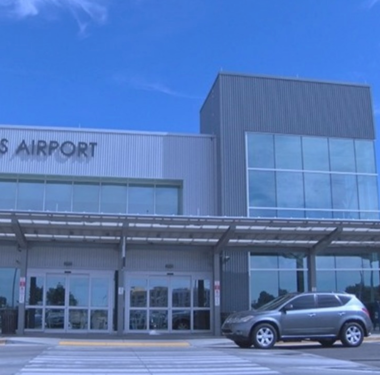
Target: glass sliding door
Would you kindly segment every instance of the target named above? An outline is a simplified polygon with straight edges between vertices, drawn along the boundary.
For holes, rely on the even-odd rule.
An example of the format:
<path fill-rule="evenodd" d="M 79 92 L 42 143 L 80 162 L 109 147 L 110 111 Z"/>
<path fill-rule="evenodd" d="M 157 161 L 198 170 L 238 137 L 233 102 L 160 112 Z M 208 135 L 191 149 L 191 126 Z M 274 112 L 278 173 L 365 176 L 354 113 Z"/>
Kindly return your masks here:
<path fill-rule="evenodd" d="M 83 331 L 107 331 L 112 327 L 111 320 L 113 307 L 112 296 L 112 275 L 107 276 L 95 274 L 75 274 L 53 273 L 42 273 L 29 276 L 27 284 L 26 329 L 36 329 L 48 331 L 57 330 L 68 332 Z"/>
<path fill-rule="evenodd" d="M 176 331 L 210 330 L 210 310 L 211 306 L 210 299 L 211 295 L 210 290 L 210 278 L 202 278 L 196 279 L 188 275 L 180 276 L 152 275 L 127 276 L 126 285 L 127 294 L 126 305 L 126 330 L 139 331 L 156 330 L 169 332 Z"/>

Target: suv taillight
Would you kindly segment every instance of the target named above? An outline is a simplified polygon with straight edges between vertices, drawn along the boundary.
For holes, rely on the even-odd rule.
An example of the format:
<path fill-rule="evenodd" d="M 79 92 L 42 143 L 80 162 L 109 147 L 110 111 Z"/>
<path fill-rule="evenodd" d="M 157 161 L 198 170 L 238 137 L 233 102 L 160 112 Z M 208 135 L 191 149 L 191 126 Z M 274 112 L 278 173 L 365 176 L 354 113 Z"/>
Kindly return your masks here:
<path fill-rule="evenodd" d="M 363 307 L 362 310 L 369 318 L 370 316 L 369 312 L 367 308 Z"/>

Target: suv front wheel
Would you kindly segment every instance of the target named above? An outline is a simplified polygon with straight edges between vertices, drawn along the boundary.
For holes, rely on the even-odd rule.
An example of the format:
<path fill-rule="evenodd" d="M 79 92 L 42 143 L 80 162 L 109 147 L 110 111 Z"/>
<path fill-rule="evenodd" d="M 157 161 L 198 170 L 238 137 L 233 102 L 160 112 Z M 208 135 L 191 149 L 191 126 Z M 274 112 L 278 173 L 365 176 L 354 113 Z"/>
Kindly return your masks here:
<path fill-rule="evenodd" d="M 349 322 L 344 325 L 341 331 L 341 335 L 340 339 L 343 345 L 347 347 L 357 347 L 361 345 L 363 341 L 364 337 L 364 333 L 363 329 L 360 324 L 353 322 Z"/>
<path fill-rule="evenodd" d="M 267 323 L 257 325 L 253 331 L 253 335 L 252 340 L 254 347 L 261 349 L 268 349 L 272 348 L 275 344 L 277 340 L 277 334 L 276 330 L 272 325 Z"/>

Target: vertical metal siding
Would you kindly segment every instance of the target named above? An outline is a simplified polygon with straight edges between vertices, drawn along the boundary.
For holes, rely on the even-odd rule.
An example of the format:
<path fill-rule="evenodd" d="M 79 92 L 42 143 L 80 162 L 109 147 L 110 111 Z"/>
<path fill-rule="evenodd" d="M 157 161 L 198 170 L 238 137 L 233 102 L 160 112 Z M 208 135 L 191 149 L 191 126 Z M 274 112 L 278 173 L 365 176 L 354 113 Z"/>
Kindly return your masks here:
<path fill-rule="evenodd" d="M 246 216 L 246 195 L 245 136 L 246 131 L 332 137 L 374 139 L 375 133 L 370 88 L 366 86 L 265 77 L 246 76 L 223 73 L 218 76 L 217 81 L 205 102 L 201 115 L 201 129 L 218 135 L 220 149 L 217 156 L 219 183 L 221 197 L 219 201 L 219 214 L 227 216 Z M 218 123 L 212 117 L 211 113 L 221 113 Z"/>
<path fill-rule="evenodd" d="M 222 298 L 222 313 L 230 313 L 234 311 L 245 310 L 249 308 L 247 300 L 249 296 L 249 272 L 248 255 L 246 251 L 227 251 L 223 254 L 230 257 L 226 263 L 222 264 L 222 286 L 221 290 Z"/>
<path fill-rule="evenodd" d="M 217 79 L 203 105 L 200 114 L 200 128 L 202 134 L 211 134 L 216 136 L 216 145 L 214 149 L 214 176 L 216 185 L 215 189 L 216 213 L 218 215 L 223 215 L 222 204 L 222 187 L 220 183 L 223 173 L 222 164 L 220 163 L 222 150 L 221 139 L 221 130 L 220 85 L 219 79 Z"/>
<path fill-rule="evenodd" d="M 20 257 L 20 253 L 17 249 L 17 244 L 11 245 L 9 243 L 5 244 L 0 243 L 0 269 L 1 267 L 8 268 L 17 268 L 19 267 Z"/>
<path fill-rule="evenodd" d="M 75 270 L 81 269 L 104 270 L 118 270 L 119 252 L 117 247 L 107 246 L 109 247 L 78 245 L 43 245 L 33 244 L 29 249 L 28 267 L 32 268 L 51 269 L 60 269 L 65 268 L 64 262 L 68 261 L 72 262 L 72 266 L 67 268 Z"/>
<path fill-rule="evenodd" d="M 215 166 L 215 140 L 214 136 L 153 134 L 127 133 L 86 131 L 74 129 L 70 131 L 55 129 L 33 130 L 33 128 L 20 128 L 0 127 L 0 139 L 5 138 L 9 140 L 9 151 L 4 155 L 0 155 L 0 173 L 7 174 L 52 176 L 85 177 L 99 179 L 146 179 L 162 181 L 169 180 L 183 181 L 183 215 L 216 215 L 215 189 L 216 183 L 214 170 Z M 21 156 L 14 153 L 17 146 L 24 138 L 28 142 L 40 139 L 47 141 L 55 140 L 61 143 L 68 140 L 75 142 L 97 142 L 94 158 L 64 158 L 57 152 L 50 156 Z"/>

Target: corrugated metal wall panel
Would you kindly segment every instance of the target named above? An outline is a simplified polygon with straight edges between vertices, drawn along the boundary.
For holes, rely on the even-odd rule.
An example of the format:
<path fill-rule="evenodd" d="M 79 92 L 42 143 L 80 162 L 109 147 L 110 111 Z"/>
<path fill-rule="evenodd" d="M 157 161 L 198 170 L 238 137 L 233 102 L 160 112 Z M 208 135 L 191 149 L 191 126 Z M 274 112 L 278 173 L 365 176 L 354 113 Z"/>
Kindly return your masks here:
<path fill-rule="evenodd" d="M 247 310 L 249 307 L 249 272 L 248 255 L 246 251 L 238 252 L 227 251 L 222 255 L 229 257 L 229 261 L 222 263 L 222 286 L 221 290 L 222 304 L 222 314 L 230 313 L 236 311 Z"/>
<path fill-rule="evenodd" d="M 228 133 L 238 130 L 277 133 L 314 135 L 315 136 L 373 139 L 375 134 L 370 87 L 363 85 L 346 84 L 288 79 L 223 74 L 219 76 L 221 81 L 220 92 L 221 98 L 222 124 Z"/>
<path fill-rule="evenodd" d="M 189 135 L 172 135 L 157 133 L 139 133 L 87 131 L 80 129 L 65 130 L 59 129 L 40 129 L 11 127 L 1 126 L 0 131 L 0 139 L 7 139 L 8 152 L 0 155 L 0 172 L 4 174 L 81 177 L 97 178 L 169 180 L 183 181 L 184 194 L 183 215 L 216 215 L 215 190 L 215 142 L 213 136 Z M 94 157 L 64 157 L 57 151 L 50 156 L 16 155 L 15 151 L 23 139 L 29 145 L 34 140 L 56 141 L 61 144 L 68 140 L 77 144 L 78 142 L 97 143 Z"/>
<path fill-rule="evenodd" d="M 119 262 L 120 252 L 117 247 L 107 247 L 79 245 L 78 246 L 50 245 L 34 245 L 29 248 L 28 266 L 29 268 L 52 269 L 62 269 L 64 268 L 76 270 L 81 269 L 104 270 L 117 270 Z M 72 266 L 66 268 L 63 264 L 67 261 L 72 262 Z"/>
<path fill-rule="evenodd" d="M 219 182 L 221 198 L 219 202 L 219 214 L 226 216 L 247 216 L 246 195 L 245 132 L 250 131 L 332 137 L 374 139 L 375 133 L 370 87 L 363 85 L 345 84 L 266 77 L 261 77 L 221 73 L 203 106 L 201 116 L 201 129 L 218 134 L 221 151 L 217 158 L 219 174 Z M 214 122 L 211 113 L 220 113 L 220 122 Z M 215 98 L 219 97 L 220 102 Z"/>
<path fill-rule="evenodd" d="M 216 215 L 222 215 L 222 188 L 220 183 L 223 172 L 220 161 L 221 159 L 221 145 L 220 138 L 221 140 L 220 111 L 220 81 L 217 79 L 203 105 L 200 114 L 200 129 L 202 134 L 213 134 L 216 138 L 216 146 L 214 149 L 214 168 L 215 188 L 214 192 L 216 192 L 215 196 L 216 208 Z"/>
<path fill-rule="evenodd" d="M 17 249 L 17 245 L 13 245 L 0 243 L 0 269 L 1 267 L 8 268 L 18 268 L 20 263 L 20 253 Z"/>
<path fill-rule="evenodd" d="M 169 272 L 175 274 L 178 272 L 200 272 L 211 273 L 213 269 L 213 258 L 211 249 L 198 249 L 190 248 L 184 249 L 178 248 L 171 250 L 167 250 L 159 248 L 150 249 L 148 248 L 142 247 L 140 248 L 127 249 L 126 258 L 126 270 L 129 271 L 160 272 Z M 165 264 L 172 264 L 173 268 L 165 268 Z"/>

